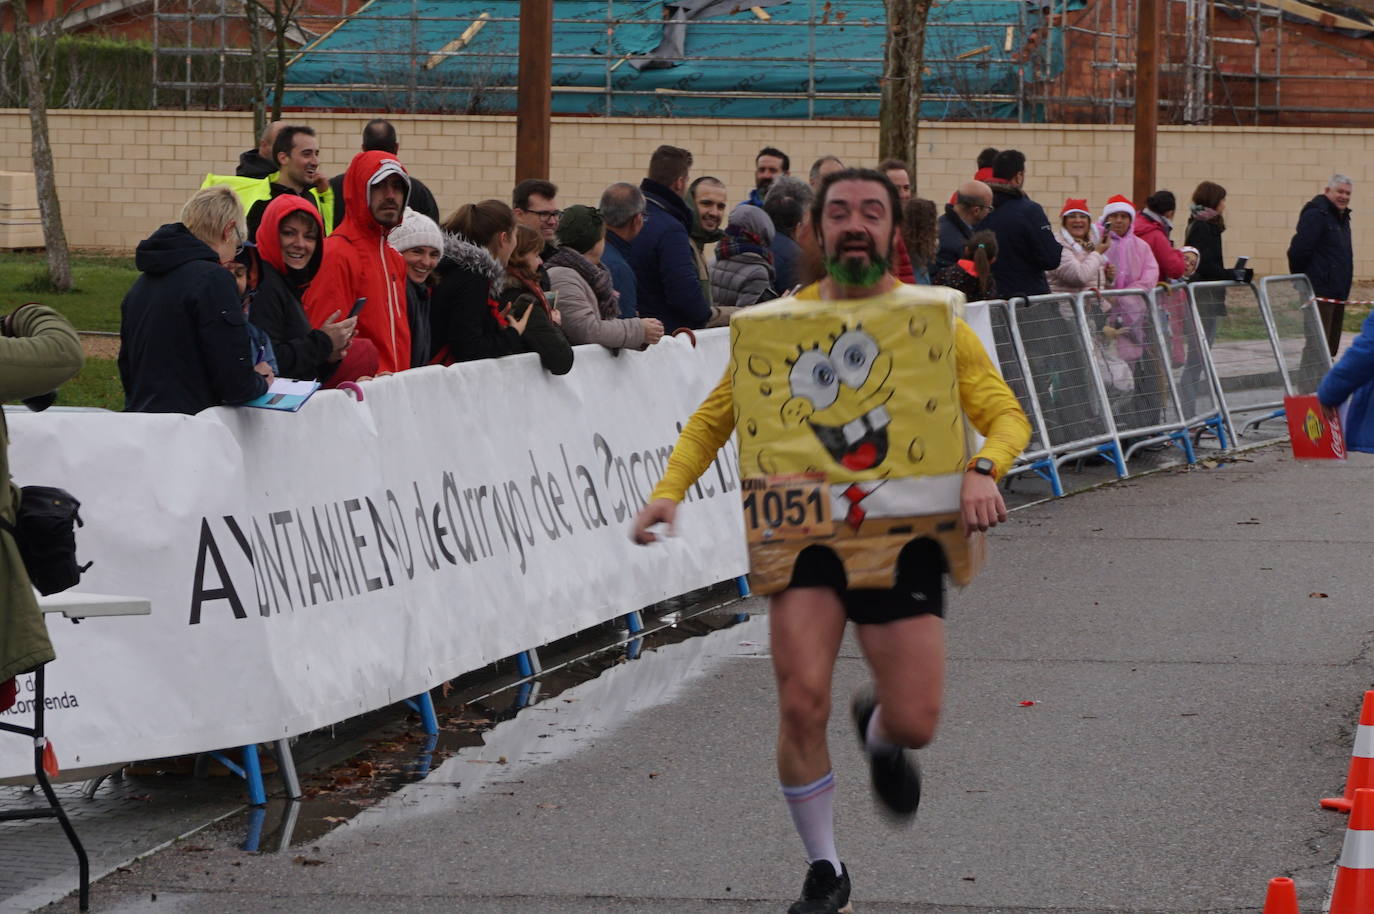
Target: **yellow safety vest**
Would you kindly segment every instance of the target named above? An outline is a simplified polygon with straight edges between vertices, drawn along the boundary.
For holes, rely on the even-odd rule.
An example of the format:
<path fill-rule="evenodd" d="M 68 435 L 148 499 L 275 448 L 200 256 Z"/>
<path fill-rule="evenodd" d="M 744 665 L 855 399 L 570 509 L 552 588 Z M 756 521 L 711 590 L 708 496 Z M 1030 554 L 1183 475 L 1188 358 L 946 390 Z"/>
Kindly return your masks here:
<path fill-rule="evenodd" d="M 238 196 L 246 215 L 258 201 L 265 201 L 271 199 L 271 186 L 279 176 L 279 172 L 264 178 L 253 178 L 223 175 L 207 174 L 202 184 L 201 189 L 222 185 L 230 187 Z M 314 188 L 308 189 L 320 214 L 326 235 L 330 234 L 333 228 L 334 194 L 332 188 L 327 187 L 324 191 Z"/>

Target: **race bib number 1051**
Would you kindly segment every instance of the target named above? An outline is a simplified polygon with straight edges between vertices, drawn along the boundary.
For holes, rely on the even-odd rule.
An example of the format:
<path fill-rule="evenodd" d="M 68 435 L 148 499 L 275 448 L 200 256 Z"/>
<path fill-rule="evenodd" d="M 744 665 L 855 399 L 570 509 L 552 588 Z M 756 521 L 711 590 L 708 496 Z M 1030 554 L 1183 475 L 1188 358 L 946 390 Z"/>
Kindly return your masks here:
<path fill-rule="evenodd" d="M 779 475 L 746 478 L 742 482 L 742 501 L 747 539 L 751 544 L 827 536 L 833 533 L 827 482 L 824 473 Z"/>

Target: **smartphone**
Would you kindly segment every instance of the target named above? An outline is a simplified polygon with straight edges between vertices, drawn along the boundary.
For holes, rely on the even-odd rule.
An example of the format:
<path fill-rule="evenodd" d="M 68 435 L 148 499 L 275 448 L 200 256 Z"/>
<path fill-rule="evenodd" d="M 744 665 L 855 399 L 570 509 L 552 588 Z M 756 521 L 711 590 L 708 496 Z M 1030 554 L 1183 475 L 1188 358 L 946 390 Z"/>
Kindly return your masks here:
<path fill-rule="evenodd" d="M 1248 256 L 1239 256 L 1233 269 L 1237 271 L 1246 269 L 1248 262 Z"/>
<path fill-rule="evenodd" d="M 350 311 L 347 316 L 349 318 L 354 318 L 359 314 L 367 299 L 366 297 L 359 297 L 354 302 Z"/>
<path fill-rule="evenodd" d="M 557 290 L 552 290 L 545 293 L 545 297 L 549 307 L 552 310 L 557 310 L 558 307 L 557 303 L 559 294 Z"/>

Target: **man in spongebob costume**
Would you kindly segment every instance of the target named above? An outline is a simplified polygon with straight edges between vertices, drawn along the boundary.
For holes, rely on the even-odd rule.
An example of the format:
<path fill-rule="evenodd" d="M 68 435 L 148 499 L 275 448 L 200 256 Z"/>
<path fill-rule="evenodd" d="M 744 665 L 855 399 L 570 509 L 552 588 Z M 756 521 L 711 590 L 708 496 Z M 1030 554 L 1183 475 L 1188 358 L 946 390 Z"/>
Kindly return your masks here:
<path fill-rule="evenodd" d="M 948 288 L 904 286 L 890 272 L 891 251 L 901 221 L 898 192 L 883 173 L 850 168 L 826 176 L 813 203 L 812 222 L 828 276 L 790 298 L 743 310 L 731 321 L 732 359 L 724 378 L 684 427 L 662 479 L 635 520 L 634 540 L 654 543 L 653 526 L 672 523 L 685 492 L 736 430 L 739 440 L 743 506 L 755 590 L 770 594 L 770 644 L 779 694 L 778 769 L 782 790 L 810 861 L 801 896 L 789 914 L 849 912 L 850 874 L 838 858 L 833 835 L 834 780 L 826 740 L 834 664 L 848 619 L 852 620 L 875 683 L 852 702 L 858 736 L 869 757 L 873 790 L 894 818 L 910 821 L 920 800 L 920 778 L 913 751 L 932 740 L 940 711 L 944 660 L 944 572 L 967 584 L 981 562 L 982 532 L 1008 517 L 996 483 L 1029 441 L 1030 425 L 973 331 L 959 318 L 964 296 Z M 970 425 L 987 437 L 980 450 L 972 452 Z"/>

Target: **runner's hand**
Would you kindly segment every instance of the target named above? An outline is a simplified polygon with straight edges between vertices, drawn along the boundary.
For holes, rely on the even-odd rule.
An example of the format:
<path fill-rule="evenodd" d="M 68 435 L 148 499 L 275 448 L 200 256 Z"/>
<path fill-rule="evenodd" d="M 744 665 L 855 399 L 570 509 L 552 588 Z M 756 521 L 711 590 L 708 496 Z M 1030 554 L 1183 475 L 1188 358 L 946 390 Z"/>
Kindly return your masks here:
<path fill-rule="evenodd" d="M 1008 517 L 1006 506 L 996 482 L 992 477 L 972 471 L 967 471 L 964 476 L 961 494 L 961 509 L 966 528 L 969 534 L 975 531 L 984 531 L 1006 521 Z"/>
<path fill-rule="evenodd" d="M 649 529 L 661 523 L 667 525 L 669 534 L 673 533 L 676 510 L 679 504 L 669 498 L 660 498 L 649 502 L 637 513 L 631 538 L 636 544 L 645 545 L 658 541 L 661 537 Z"/>

